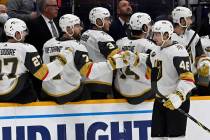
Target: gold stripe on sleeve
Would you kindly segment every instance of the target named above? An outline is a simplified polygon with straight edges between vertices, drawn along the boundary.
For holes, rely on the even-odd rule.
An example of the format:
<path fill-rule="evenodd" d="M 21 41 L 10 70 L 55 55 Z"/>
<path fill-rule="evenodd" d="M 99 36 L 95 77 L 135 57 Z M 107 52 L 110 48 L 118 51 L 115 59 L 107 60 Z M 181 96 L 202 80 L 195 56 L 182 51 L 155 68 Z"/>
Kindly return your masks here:
<path fill-rule="evenodd" d="M 41 80 L 45 80 L 44 79 L 47 75 L 49 71 L 48 72 L 48 68 L 46 64 L 42 64 L 42 67 L 35 73 L 34 74 L 35 77 Z"/>
<path fill-rule="evenodd" d="M 92 62 L 89 62 L 84 65 L 83 66 L 80 70 L 80 74 L 83 76 L 87 77 L 89 74 L 91 70 L 91 68 L 93 64 Z"/>
<path fill-rule="evenodd" d="M 185 72 L 185 73 L 180 74 L 180 78 L 181 80 L 185 80 L 194 82 L 195 80 L 194 81 L 194 77 L 193 73 L 189 72 Z"/>

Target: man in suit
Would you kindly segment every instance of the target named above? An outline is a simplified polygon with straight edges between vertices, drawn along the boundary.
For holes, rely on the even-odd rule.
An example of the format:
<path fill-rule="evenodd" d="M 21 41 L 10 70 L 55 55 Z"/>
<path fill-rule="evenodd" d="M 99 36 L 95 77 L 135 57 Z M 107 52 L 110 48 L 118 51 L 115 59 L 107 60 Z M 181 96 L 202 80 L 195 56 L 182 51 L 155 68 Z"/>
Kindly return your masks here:
<path fill-rule="evenodd" d="M 127 36 L 126 29 L 127 31 L 129 19 L 133 12 L 132 8 L 128 0 L 120 0 L 117 6 L 117 16 L 118 16 L 112 23 L 110 28 L 109 33 L 114 39 L 116 42 L 119 38 L 120 39 Z"/>
<path fill-rule="evenodd" d="M 57 17 L 58 11 L 59 7 L 58 9 L 57 1 L 55 0 L 37 0 L 41 14 L 40 16 L 29 22 L 28 26 L 30 34 L 29 35 L 27 39 L 26 37 L 26 42 L 31 44 L 35 46 L 41 56 L 42 56 L 43 52 L 42 50 L 45 42 L 53 37 L 58 37 L 60 33 L 58 32 L 60 31 L 58 27 L 54 22 L 53 19 Z M 34 87 L 39 97 L 39 96 L 41 92 L 42 82 L 32 77 L 31 76 L 33 83 Z"/>
<path fill-rule="evenodd" d="M 38 3 L 41 14 L 41 15 L 33 20 L 31 20 L 28 26 L 30 34 L 29 35 L 27 39 L 27 42 L 35 46 L 41 55 L 42 55 L 42 49 L 45 42 L 53 37 L 58 37 L 59 35 L 59 30 L 58 26 L 54 23 L 53 19 L 57 17 L 58 11 L 59 7 L 58 9 L 57 1 L 55 0 L 41 0 L 36 2 L 38 2 Z"/>

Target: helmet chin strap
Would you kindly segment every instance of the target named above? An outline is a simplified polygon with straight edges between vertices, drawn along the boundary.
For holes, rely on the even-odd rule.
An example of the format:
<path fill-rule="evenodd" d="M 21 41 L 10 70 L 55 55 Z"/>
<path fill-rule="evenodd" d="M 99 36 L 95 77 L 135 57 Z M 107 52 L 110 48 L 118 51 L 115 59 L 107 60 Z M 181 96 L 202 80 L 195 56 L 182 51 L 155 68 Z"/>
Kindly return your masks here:
<path fill-rule="evenodd" d="M 182 25 L 179 21 L 179 25 L 182 27 L 187 29 L 188 27 L 186 18 L 184 18 L 184 19 L 186 23 L 186 25 Z"/>
<path fill-rule="evenodd" d="M 161 32 L 161 38 L 162 42 L 161 47 L 164 47 L 164 44 L 168 41 L 170 37 L 168 37 L 165 41 L 163 38 L 163 34 Z"/>

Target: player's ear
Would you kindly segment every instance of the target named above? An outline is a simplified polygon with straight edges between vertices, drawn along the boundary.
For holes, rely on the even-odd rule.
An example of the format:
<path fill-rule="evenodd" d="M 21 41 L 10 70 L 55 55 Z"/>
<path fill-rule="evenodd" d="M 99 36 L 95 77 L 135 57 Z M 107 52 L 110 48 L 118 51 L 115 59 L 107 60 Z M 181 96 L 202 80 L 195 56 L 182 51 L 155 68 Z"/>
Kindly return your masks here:
<path fill-rule="evenodd" d="M 21 33 L 17 31 L 15 34 L 15 38 L 18 40 L 22 39 L 21 38 Z"/>
<path fill-rule="evenodd" d="M 148 30 L 149 30 L 147 25 L 145 23 L 142 27 L 143 32 L 148 32 Z"/>
<path fill-rule="evenodd" d="M 96 24 L 99 26 L 103 26 L 103 23 L 101 19 L 97 18 L 96 20 Z"/>

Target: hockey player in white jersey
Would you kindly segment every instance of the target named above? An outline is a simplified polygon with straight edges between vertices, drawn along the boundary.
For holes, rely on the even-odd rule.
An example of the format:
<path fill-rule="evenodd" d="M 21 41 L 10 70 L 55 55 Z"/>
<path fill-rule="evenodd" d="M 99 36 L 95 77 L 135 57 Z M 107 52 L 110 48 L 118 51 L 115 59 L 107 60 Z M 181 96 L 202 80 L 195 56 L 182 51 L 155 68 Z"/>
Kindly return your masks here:
<path fill-rule="evenodd" d="M 153 95 L 150 89 L 151 89 L 151 83 L 150 79 L 147 79 L 146 74 L 146 70 L 147 68 L 146 63 L 141 63 L 140 65 L 132 66 L 128 66 L 128 67 L 117 70 L 117 72 L 114 85 L 117 92 L 124 97 L 126 97 L 128 102 L 132 104 L 137 104 L 142 102 L 146 99 L 154 97 L 153 96 Z M 148 14 L 139 12 L 133 14 L 130 19 L 129 22 L 130 27 L 129 28 L 129 36 L 121 39 L 116 42 L 117 46 L 123 51 L 127 50 L 131 51 L 135 53 L 145 53 L 145 55 L 150 53 L 152 49 L 153 49 L 157 46 L 154 43 L 147 39 L 146 38 L 150 32 L 151 26 L 151 18 Z"/>
<path fill-rule="evenodd" d="M 202 49 L 201 41 L 199 36 L 196 32 L 189 28 L 192 23 L 192 13 L 190 9 L 185 7 L 176 7 L 172 12 L 172 17 L 174 25 L 175 31 L 172 36 L 172 40 L 175 41 L 176 41 L 186 47 L 187 50 L 190 56 L 192 72 L 194 73 L 197 80 L 196 79 L 196 83 L 199 87 L 200 83 L 201 85 L 205 84 L 206 80 L 208 83 L 208 78 L 202 78 L 207 76 L 205 72 L 207 67 L 206 68 L 207 65 L 210 66 L 209 59 L 204 52 L 203 47 Z"/>
<path fill-rule="evenodd" d="M 26 24 L 22 20 L 15 18 L 11 18 L 6 22 L 4 26 L 4 30 L 8 38 L 8 41 L 4 43 L 0 43 L 0 78 L 1 82 L 0 83 L 0 102 L 8 102 L 27 103 L 32 102 L 37 100 L 37 96 L 32 87 L 31 82 L 29 78 L 29 72 L 33 74 L 37 79 L 46 81 L 49 80 L 55 76 L 63 69 L 63 65 L 66 63 L 66 59 L 60 53 L 57 57 L 52 63 L 47 64 L 43 64 L 40 56 L 37 51 L 35 47 L 29 44 L 24 43 L 25 37 L 27 34 L 27 28 Z"/>
<path fill-rule="evenodd" d="M 86 30 L 82 35 L 81 39 L 81 43 L 87 48 L 90 59 L 94 62 L 100 62 L 107 61 L 105 60 L 114 54 L 115 54 L 120 50 L 117 48 L 113 39 L 110 35 L 106 33 L 109 29 L 111 23 L 110 19 L 110 15 L 109 11 L 105 8 L 101 7 L 96 7 L 91 10 L 89 14 L 89 19 L 92 25 L 92 29 Z M 112 82 L 113 72 L 110 72 L 98 78 L 92 80 L 88 79 L 85 80 L 85 84 L 86 84 L 91 94 L 91 98 L 94 99 L 103 99 L 107 98 L 107 94 L 112 92 Z"/>
<path fill-rule="evenodd" d="M 83 76 L 90 79 L 94 79 L 103 75 L 111 72 L 115 69 L 127 66 L 129 59 L 127 62 L 123 59 L 123 55 L 119 54 L 113 55 L 107 60 L 103 62 L 97 62 L 93 63 L 89 58 L 88 53 L 86 47 L 76 40 L 80 37 L 81 32 L 82 28 L 80 25 L 80 20 L 77 16 L 70 14 L 66 14 L 61 17 L 59 21 L 59 25 L 61 28 L 64 34 L 58 38 L 53 38 L 48 41 L 44 44 L 43 51 L 43 61 L 46 63 L 50 63 L 61 50 L 71 50 L 72 52 L 69 62 L 65 66 L 62 72 L 51 80 L 43 82 L 42 87 L 43 91 L 41 96 L 43 100 L 51 100 L 55 101 L 60 104 L 66 103 L 67 102 L 88 99 L 87 92 L 83 90 L 83 84 L 81 84 L 81 76 Z"/>
<path fill-rule="evenodd" d="M 202 62 L 196 67 L 202 67 L 202 69 L 199 69 L 198 74 L 199 72 L 198 78 L 197 76 L 198 81 L 197 84 L 197 88 L 199 95 L 204 96 L 209 96 L 210 90 L 210 84 L 209 86 L 210 78 L 210 64 L 209 66 L 210 58 L 209 60 L 210 54 L 210 36 L 208 35 L 201 37 L 201 44 L 205 54 L 208 56 L 201 59 L 202 60 L 206 60 Z"/>
<path fill-rule="evenodd" d="M 153 33 L 153 39 L 159 47 L 152 50 L 147 60 L 147 65 L 151 68 L 151 72 L 152 90 L 156 93 L 156 97 L 153 108 L 152 123 L 151 135 L 154 139 L 159 140 L 164 140 L 170 137 L 170 140 L 176 138 L 174 137 L 179 137 L 179 139 L 185 139 L 184 137 L 185 135 L 187 118 L 182 114 L 175 109 L 179 108 L 183 109 L 185 112 L 189 112 L 190 101 L 188 97 L 188 93 L 195 87 L 194 82 L 194 77 L 191 71 L 189 56 L 188 52 L 186 51 L 185 47 L 179 44 L 174 44 L 171 39 L 172 34 L 174 30 L 173 31 L 173 26 L 169 21 L 165 20 L 160 20 L 154 24 L 152 29 Z M 169 99 L 164 102 L 162 95 Z"/>

